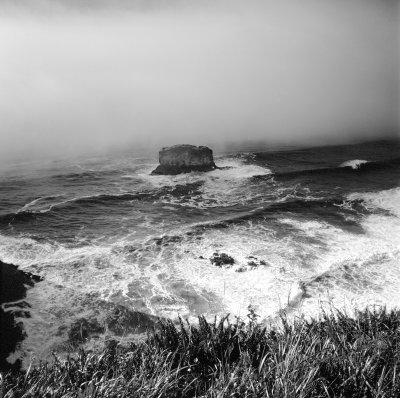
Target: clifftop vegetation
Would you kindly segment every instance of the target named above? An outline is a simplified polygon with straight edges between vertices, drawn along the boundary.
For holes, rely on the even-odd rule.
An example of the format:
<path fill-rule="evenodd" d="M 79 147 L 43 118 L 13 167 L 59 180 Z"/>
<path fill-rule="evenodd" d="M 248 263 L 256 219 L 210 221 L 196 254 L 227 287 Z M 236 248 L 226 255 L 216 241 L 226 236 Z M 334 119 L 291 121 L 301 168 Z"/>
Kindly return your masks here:
<path fill-rule="evenodd" d="M 55 358 L 54 363 L 43 363 L 38 367 L 3 376 L 0 397 L 141 397 L 361 397 L 400 397 L 400 380 L 398 368 L 400 353 L 400 312 L 383 309 L 366 310 L 357 314 L 354 318 L 338 311 L 330 314 L 323 313 L 318 320 L 298 319 L 291 323 L 283 317 L 280 327 L 265 327 L 257 321 L 258 316 L 250 308 L 248 324 L 237 318 L 233 323 L 227 318 L 210 323 L 200 316 L 198 325 L 194 326 L 183 322 L 178 327 L 170 321 L 162 321 L 158 329 L 149 335 L 146 341 L 126 347 L 121 347 L 114 341 L 110 341 L 102 353 L 90 353 L 82 351 L 65 361 Z"/>

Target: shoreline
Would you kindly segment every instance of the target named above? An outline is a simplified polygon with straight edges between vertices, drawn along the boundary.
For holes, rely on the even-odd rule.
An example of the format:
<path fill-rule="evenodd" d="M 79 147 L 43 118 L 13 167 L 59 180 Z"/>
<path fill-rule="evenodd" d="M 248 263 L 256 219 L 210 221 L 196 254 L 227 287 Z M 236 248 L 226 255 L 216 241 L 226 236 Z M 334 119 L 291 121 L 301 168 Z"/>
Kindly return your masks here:
<path fill-rule="evenodd" d="M 12 364 L 7 361 L 8 356 L 15 351 L 26 336 L 22 323 L 16 320 L 20 317 L 29 317 L 29 304 L 24 301 L 28 288 L 32 288 L 36 283 L 42 281 L 41 277 L 32 274 L 18 269 L 18 266 L 0 261 L 0 354 L 0 371 L 19 370 L 21 366 L 21 360 L 17 360 Z M 21 310 L 9 309 L 11 307 L 17 307 Z"/>

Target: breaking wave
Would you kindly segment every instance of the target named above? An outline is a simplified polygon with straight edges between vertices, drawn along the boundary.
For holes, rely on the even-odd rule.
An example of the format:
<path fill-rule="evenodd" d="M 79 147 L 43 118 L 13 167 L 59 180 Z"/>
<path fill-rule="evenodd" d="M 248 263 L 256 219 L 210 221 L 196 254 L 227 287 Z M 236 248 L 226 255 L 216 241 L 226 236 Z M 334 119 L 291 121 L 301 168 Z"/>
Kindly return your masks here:
<path fill-rule="evenodd" d="M 368 161 L 367 160 L 363 160 L 355 159 L 356 160 L 351 160 L 343 162 L 339 167 L 350 167 L 353 169 L 358 169 L 364 164 L 368 163 Z"/>
<path fill-rule="evenodd" d="M 400 158 L 377 161 L 364 153 L 332 155 L 331 159 L 315 160 L 319 153 L 299 151 L 291 157 L 281 153 L 268 153 L 263 157 L 249 153 L 215 159 L 220 169 L 205 173 L 191 173 L 174 176 L 153 176 L 149 174 L 155 166 L 152 159 L 135 163 L 131 158 L 109 163 L 90 161 L 90 170 L 60 169 L 49 171 L 32 182 L 27 176 L 14 176 L 3 185 L 0 221 L 0 260 L 17 265 L 25 271 L 44 277 L 44 281 L 28 291 L 27 301 L 31 306 L 31 318 L 23 320 L 28 336 L 22 349 L 40 356 L 65 342 L 68 325 L 80 317 L 96 317 L 103 309 L 100 303 L 110 303 L 148 314 L 176 319 L 177 314 L 192 319 L 201 314 L 211 317 L 218 315 L 246 315 L 250 303 L 263 318 L 273 319 L 282 311 L 317 316 L 322 305 L 332 305 L 343 310 L 373 304 L 399 306 L 400 264 L 400 191 L 398 187 Z M 214 253 L 226 253 L 234 259 L 234 264 L 217 266 L 210 261 Z"/>
<path fill-rule="evenodd" d="M 353 160 L 347 161 L 341 164 L 337 167 L 317 168 L 306 169 L 302 170 L 298 170 L 287 172 L 277 172 L 273 174 L 278 178 L 295 178 L 301 176 L 312 176 L 318 179 L 318 175 L 329 175 L 351 174 L 363 172 L 370 172 L 389 169 L 398 168 L 400 164 L 400 158 L 393 159 L 382 161 L 375 161 L 377 162 L 362 160 Z"/>

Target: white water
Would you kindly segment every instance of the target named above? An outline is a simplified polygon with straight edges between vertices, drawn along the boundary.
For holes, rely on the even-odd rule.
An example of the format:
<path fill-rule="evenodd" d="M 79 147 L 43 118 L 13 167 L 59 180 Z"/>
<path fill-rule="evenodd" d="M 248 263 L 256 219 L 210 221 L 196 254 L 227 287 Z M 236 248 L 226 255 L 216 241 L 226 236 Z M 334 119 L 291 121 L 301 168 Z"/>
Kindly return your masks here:
<path fill-rule="evenodd" d="M 400 188 L 396 188 L 375 193 L 358 193 L 349 195 L 350 200 L 363 199 L 367 207 L 373 210 L 388 210 L 388 212 L 375 213 L 363 217 L 361 224 L 364 230 L 364 234 L 353 234 L 331 226 L 327 224 L 315 223 L 298 223 L 297 226 L 311 236 L 321 238 L 327 245 L 326 249 L 320 252 L 317 262 L 317 273 L 304 281 L 307 285 L 307 292 L 313 296 L 303 301 L 301 311 L 311 315 L 317 316 L 322 306 L 331 306 L 341 309 L 347 309 L 350 314 L 354 310 L 376 305 L 391 308 L 400 307 L 400 292 L 398 288 L 400 281 Z M 319 275 L 324 276 L 319 280 L 314 279 Z"/>
<path fill-rule="evenodd" d="M 342 163 L 339 167 L 350 167 L 353 169 L 358 169 L 360 168 L 362 164 L 368 163 L 368 161 L 367 160 L 363 160 L 355 159 L 353 160 L 349 160 Z"/>
<path fill-rule="evenodd" d="M 150 169 L 147 169 L 138 175 L 145 181 L 155 187 L 171 186 L 201 183 L 198 194 L 183 198 L 177 198 L 167 194 L 162 200 L 165 204 L 183 204 L 188 207 L 200 208 L 217 207 L 225 207 L 247 203 L 249 199 L 255 199 L 254 193 L 242 190 L 248 186 L 249 181 L 252 177 L 272 174 L 270 169 L 245 163 L 239 159 L 215 159 L 220 168 L 207 173 L 207 174 L 196 172 L 174 176 L 150 175 Z"/>
<path fill-rule="evenodd" d="M 23 320 L 29 337 L 23 343 L 24 351 L 46 356 L 66 338 L 64 333 L 57 335 L 60 327 L 68 325 L 76 318 L 93 315 L 98 303 L 103 300 L 116 302 L 144 312 L 174 318 L 179 314 L 193 319 L 197 314 L 204 313 L 208 316 L 231 314 L 245 317 L 249 304 L 264 318 L 274 317 L 281 309 L 315 316 L 320 312 L 321 306 L 332 306 L 350 311 L 370 305 L 399 306 L 400 302 L 400 188 L 374 193 L 360 193 L 349 195 L 348 200 L 363 199 L 370 210 L 384 209 L 362 217 L 361 224 L 365 233 L 358 234 L 315 220 L 301 220 L 289 214 L 280 221 L 282 234 L 277 233 L 277 227 L 261 220 L 244 222 L 221 229 L 208 229 L 199 239 L 185 234 L 191 226 L 171 226 L 170 234 L 182 237 L 181 241 L 161 246 L 147 237 L 133 234 L 115 238 L 112 242 L 70 248 L 59 243 L 39 242 L 28 237 L 8 237 L 0 235 L 0 259 L 45 277 L 38 288 L 29 290 L 27 300 L 32 306 L 32 318 Z M 249 179 L 254 176 L 270 174 L 269 170 L 258 166 L 244 165 L 240 160 L 230 159 L 221 165 L 232 168 L 212 171 L 208 177 L 195 173 L 171 177 L 141 177 L 148 184 L 173 186 L 201 181 L 199 201 L 186 205 L 196 207 L 229 206 L 243 200 L 243 196 L 234 194 L 246 190 L 252 199 L 258 192 L 248 189 Z M 209 258 L 215 251 L 226 252 L 235 259 L 235 266 L 220 268 L 211 264 Z M 255 269 L 247 268 L 252 255 L 266 264 Z M 39 210 L 40 200 L 27 204 L 27 209 Z M 167 205 L 173 205 L 173 196 L 166 196 L 162 201 Z M 235 272 L 244 266 L 247 272 Z M 126 250 L 131 246 L 137 247 L 136 251 Z"/>

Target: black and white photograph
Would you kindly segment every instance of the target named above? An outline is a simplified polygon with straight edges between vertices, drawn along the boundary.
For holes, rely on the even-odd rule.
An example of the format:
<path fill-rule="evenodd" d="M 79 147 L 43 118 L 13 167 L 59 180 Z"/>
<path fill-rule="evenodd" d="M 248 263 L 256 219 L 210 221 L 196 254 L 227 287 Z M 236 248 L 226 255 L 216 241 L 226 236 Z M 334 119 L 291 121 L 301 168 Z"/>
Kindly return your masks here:
<path fill-rule="evenodd" d="M 0 398 L 228 398 L 400 398 L 400 2 L 396 0 L 0 0 Z"/>

